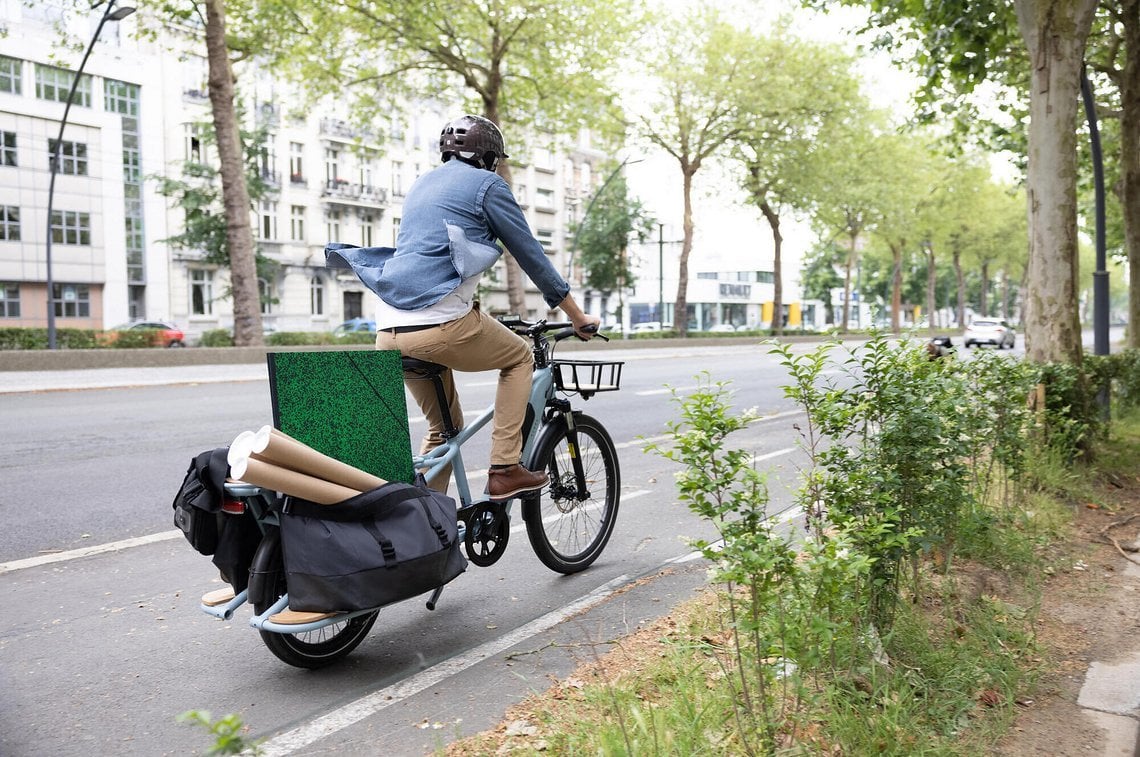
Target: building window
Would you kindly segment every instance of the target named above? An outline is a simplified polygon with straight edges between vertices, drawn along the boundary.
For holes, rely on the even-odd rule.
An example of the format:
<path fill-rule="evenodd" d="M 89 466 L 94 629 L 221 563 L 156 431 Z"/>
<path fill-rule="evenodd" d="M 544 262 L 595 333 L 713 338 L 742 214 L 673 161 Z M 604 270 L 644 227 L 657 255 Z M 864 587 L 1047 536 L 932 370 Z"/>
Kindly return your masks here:
<path fill-rule="evenodd" d="M 37 64 L 35 69 L 36 73 L 36 97 L 40 99 L 67 103 L 69 91 L 75 77 L 73 73 L 65 69 Z M 91 75 L 83 74 L 79 80 L 73 100 L 73 104 L 85 107 L 91 107 Z"/>
<path fill-rule="evenodd" d="M 0 284 L 0 317 L 5 318 L 17 318 L 21 316 L 20 307 L 20 291 L 19 284 L 5 282 Z"/>
<path fill-rule="evenodd" d="M 269 281 L 263 278 L 258 278 L 258 283 L 259 291 L 260 311 L 264 316 L 272 313 L 272 305 L 274 301 L 272 285 Z"/>
<path fill-rule="evenodd" d="M 60 317 L 90 317 L 90 294 L 88 285 L 62 284 L 53 284 L 52 297 L 55 316 Z"/>
<path fill-rule="evenodd" d="M 393 161 L 392 166 L 392 171 L 391 182 L 392 192 L 394 196 L 404 196 L 403 179 L 404 166 L 402 162 L 397 161 Z"/>
<path fill-rule="evenodd" d="M 272 240 L 277 238 L 277 202 L 262 200 L 260 206 L 260 230 L 262 239 Z"/>
<path fill-rule="evenodd" d="M 324 315 L 324 283 L 322 278 L 318 275 L 312 277 L 310 283 L 311 305 L 311 314 L 316 315 Z"/>
<path fill-rule="evenodd" d="M 195 269 L 190 271 L 191 277 L 190 285 L 191 289 L 191 314 L 196 315 L 211 315 L 213 298 L 213 271 L 201 269 Z"/>
<path fill-rule="evenodd" d="M 525 208 L 528 203 L 528 190 L 526 184 L 517 184 L 515 187 L 515 196 L 518 203 Z"/>
<path fill-rule="evenodd" d="M 4 131 L 0 133 L 0 165 L 9 166 L 17 166 L 16 134 L 14 132 Z"/>
<path fill-rule="evenodd" d="M 139 113 L 140 89 L 139 85 L 111 79 L 104 79 L 104 109 L 109 112 L 132 117 L 137 117 Z"/>
<path fill-rule="evenodd" d="M 305 237 L 305 206 L 292 205 L 290 218 L 291 222 L 291 239 L 295 241 L 304 241 Z"/>
<path fill-rule="evenodd" d="M 364 213 L 361 218 L 361 244 L 365 247 L 371 247 L 373 243 L 374 217 L 371 213 Z"/>
<path fill-rule="evenodd" d="M 21 241 L 20 231 L 19 208 L 16 206 L 0 206 L 0 240 L 9 241 Z"/>
<path fill-rule="evenodd" d="M 548 255 L 554 252 L 553 247 L 554 231 L 549 229 L 538 229 L 535 235 L 537 240 L 542 244 L 544 250 Z"/>
<path fill-rule="evenodd" d="M 326 149 L 325 154 L 326 181 L 330 184 L 336 184 L 339 178 L 338 157 L 338 150 Z"/>
<path fill-rule="evenodd" d="M 401 226 L 401 219 L 398 217 L 393 217 L 392 222 L 392 245 L 396 246 Z"/>
<path fill-rule="evenodd" d="M 204 162 L 204 152 L 202 134 L 203 128 L 200 124 L 194 123 L 188 123 L 184 125 L 185 146 L 184 153 L 184 158 L 187 162 L 201 164 Z"/>
<path fill-rule="evenodd" d="M 52 243 L 76 245 L 90 245 L 90 214 L 82 212 L 62 211 L 53 211 L 51 221 Z"/>
<path fill-rule="evenodd" d="M 88 164 L 86 144 L 68 141 L 58 142 L 58 154 L 57 151 L 57 140 L 49 138 L 49 171 L 51 158 L 58 155 L 57 173 L 68 175 L 88 175 Z"/>
<path fill-rule="evenodd" d="M 536 199 L 535 203 L 537 208 L 547 210 L 553 210 L 555 206 L 554 190 L 546 188 L 538 188 L 536 191 Z"/>
<path fill-rule="evenodd" d="M 0 92 L 19 95 L 22 91 L 21 83 L 22 65 L 23 61 L 5 56 L 0 56 Z"/>
<path fill-rule="evenodd" d="M 328 241 L 335 242 L 340 240 L 340 229 L 341 211 L 337 210 L 329 210 L 327 213 L 326 225 L 327 237 Z"/>
<path fill-rule="evenodd" d="M 361 187 L 366 190 L 373 186 L 373 165 L 372 156 L 370 153 L 362 156 L 359 169 L 359 182 Z"/>
<path fill-rule="evenodd" d="M 290 142 L 290 156 L 289 161 L 290 179 L 292 183 L 300 183 L 304 182 L 304 163 L 303 159 L 304 147 L 302 143 Z"/>

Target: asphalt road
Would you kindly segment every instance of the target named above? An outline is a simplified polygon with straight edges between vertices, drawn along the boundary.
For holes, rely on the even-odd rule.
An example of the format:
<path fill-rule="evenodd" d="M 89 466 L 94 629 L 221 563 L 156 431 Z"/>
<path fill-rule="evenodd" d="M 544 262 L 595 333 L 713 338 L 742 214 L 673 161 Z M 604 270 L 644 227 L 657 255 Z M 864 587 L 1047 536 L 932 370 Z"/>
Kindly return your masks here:
<path fill-rule="evenodd" d="M 517 520 L 505 557 L 491 568 L 472 567 L 446 590 L 435 613 L 415 599 L 383 610 L 370 636 L 343 663 L 321 671 L 302 671 L 279 662 L 262 645 L 244 607 L 227 623 L 199 612 L 199 596 L 220 585 L 212 565 L 172 531 L 170 503 L 191 456 L 270 421 L 268 383 L 247 370 L 231 381 L 4 394 L 0 402 L 0 507 L 7 521 L 0 533 L 0 584 L 7 608 L 0 626 L 0 746 L 1 755 L 190 754 L 208 746 L 206 735 L 174 719 L 190 708 L 239 714 L 271 754 L 424 754 L 456 737 L 495 724 L 507 706 L 593 654 L 591 650 L 665 611 L 705 582 L 703 563 L 689 559 L 685 538 L 713 536 L 708 527 L 676 502 L 673 463 L 642 451 L 647 441 L 665 441 L 667 423 L 678 418 L 671 388 L 683 395 L 697 386 L 700 375 L 729 383 L 735 408 L 755 407 L 765 418 L 733 437 L 733 446 L 750 450 L 770 477 L 770 512 L 784 521 L 795 516 L 792 493 L 803 458 L 794 424 L 803 416 L 783 397 L 784 369 L 760 345 L 723 345 L 632 351 L 615 346 L 596 354 L 627 360 L 621 392 L 593 397 L 583 408 L 607 426 L 620 450 L 623 499 L 615 533 L 604 555 L 586 572 L 568 578 L 549 572 L 537 561 Z M 459 383 L 466 410 L 475 412 L 490 403 L 495 383 L 490 374 L 468 374 Z M 472 468 L 486 460 L 485 440 L 464 454 Z M 412 420 L 413 439 L 423 434 L 423 421 Z"/>
<path fill-rule="evenodd" d="M 619 448 L 623 479 L 622 507 L 607 553 L 586 573 L 566 578 L 546 570 L 534 556 L 518 523 L 504 559 L 490 568 L 472 567 L 445 591 L 437 612 L 428 612 L 417 599 L 383 610 L 372 633 L 345 662 L 325 671 L 302 671 L 281 663 L 263 647 L 244 607 L 230 623 L 211 619 L 196 608 L 201 594 L 219 586 L 213 566 L 172 531 L 170 503 L 192 454 L 229 442 L 238 432 L 270 422 L 267 382 L 260 380 L 5 394 L 0 401 L 0 418 L 8 432 L 0 442 L 0 474 L 7 525 L 0 533 L 0 583 L 9 608 L 0 629 L 0 754 L 187 754 L 205 747 L 206 735 L 174 719 L 189 708 L 241 714 L 254 737 L 269 737 L 270 753 L 376 754 L 378 738 L 389 754 L 417 754 L 496 721 L 506 706 L 574 664 L 565 644 L 548 646 L 561 635 L 576 647 L 595 633 L 609 639 L 666 610 L 705 580 L 700 561 L 673 563 L 690 552 L 682 538 L 712 534 L 675 499 L 674 464 L 642 450 L 647 440 L 663 440 L 666 422 L 677 417 L 669 386 L 684 394 L 697 386 L 699 373 L 731 384 L 734 406 L 773 416 L 740 433 L 735 445 L 754 450 L 762 466 L 774 468 L 772 510 L 788 508 L 796 453 L 795 411 L 781 395 L 782 368 L 760 346 L 729 345 L 672 350 L 607 350 L 605 355 L 628 360 L 621 392 L 593 397 L 583 408 L 606 424 Z M 466 410 L 477 411 L 491 402 L 494 376 L 470 373 L 459 383 Z M 486 441 L 464 453 L 473 468 L 483 465 Z M 661 571 L 639 591 L 612 592 Z M 418 438 L 424 427 L 413 412 L 412 436 Z M 508 650 L 547 649 L 512 659 Z M 380 691 L 380 706 L 358 703 Z"/>

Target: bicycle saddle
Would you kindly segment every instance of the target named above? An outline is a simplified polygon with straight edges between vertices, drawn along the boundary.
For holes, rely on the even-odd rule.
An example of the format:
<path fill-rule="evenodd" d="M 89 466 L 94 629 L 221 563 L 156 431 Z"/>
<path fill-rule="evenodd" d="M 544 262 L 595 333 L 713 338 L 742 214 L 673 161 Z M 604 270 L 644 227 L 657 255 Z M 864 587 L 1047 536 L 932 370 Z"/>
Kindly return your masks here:
<path fill-rule="evenodd" d="M 446 366 L 439 364 L 407 356 L 401 357 L 403 371 L 412 372 L 425 377 L 437 376 L 446 370 Z"/>

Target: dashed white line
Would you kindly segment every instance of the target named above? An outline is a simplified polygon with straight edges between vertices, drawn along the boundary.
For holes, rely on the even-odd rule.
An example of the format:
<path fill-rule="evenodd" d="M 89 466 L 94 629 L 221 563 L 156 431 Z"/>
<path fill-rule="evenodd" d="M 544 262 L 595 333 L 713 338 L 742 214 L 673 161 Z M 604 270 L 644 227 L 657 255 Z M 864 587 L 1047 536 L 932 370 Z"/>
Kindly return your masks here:
<path fill-rule="evenodd" d="M 135 547 L 167 540 L 182 536 L 182 531 L 173 530 L 84 548 L 42 555 L 8 562 L 0 563 L 0 574 L 4 574 L 9 572 L 96 555 L 123 550 Z"/>

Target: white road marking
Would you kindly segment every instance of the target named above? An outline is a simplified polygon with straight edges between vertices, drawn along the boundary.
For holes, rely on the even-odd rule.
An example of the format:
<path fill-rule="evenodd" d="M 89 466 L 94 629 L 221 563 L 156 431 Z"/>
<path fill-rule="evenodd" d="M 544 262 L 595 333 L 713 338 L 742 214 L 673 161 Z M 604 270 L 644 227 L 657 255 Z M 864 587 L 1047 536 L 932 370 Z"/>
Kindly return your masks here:
<path fill-rule="evenodd" d="M 631 580 L 623 574 L 571 603 L 538 618 L 501 637 L 489 641 L 452 658 L 441 662 L 396 684 L 375 691 L 299 727 L 276 736 L 261 745 L 262 753 L 270 756 L 291 754 L 304 749 L 323 738 L 352 725 L 380 711 L 441 683 L 447 679 L 470 668 L 488 658 L 501 653 L 531 637 L 551 629 L 572 616 L 598 605 Z"/>
<path fill-rule="evenodd" d="M 55 553 L 39 555 L 35 557 L 0 563 L 0 574 L 6 573 L 28 568 L 72 560 L 95 555 L 118 551 L 171 539 L 184 535 L 178 529 L 84 548 Z"/>

